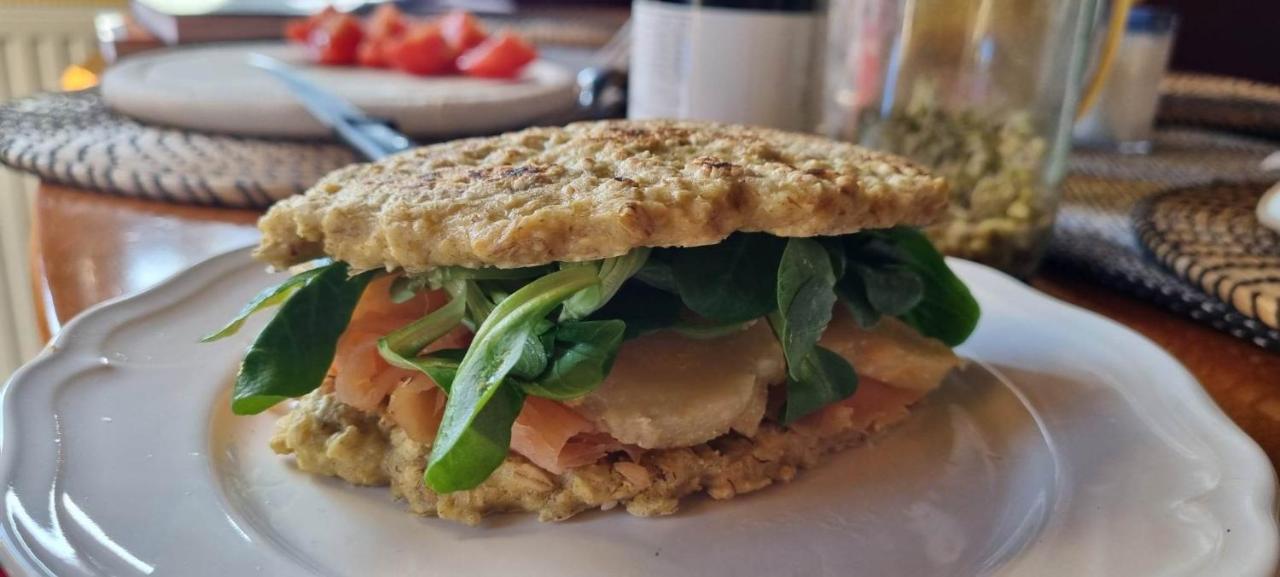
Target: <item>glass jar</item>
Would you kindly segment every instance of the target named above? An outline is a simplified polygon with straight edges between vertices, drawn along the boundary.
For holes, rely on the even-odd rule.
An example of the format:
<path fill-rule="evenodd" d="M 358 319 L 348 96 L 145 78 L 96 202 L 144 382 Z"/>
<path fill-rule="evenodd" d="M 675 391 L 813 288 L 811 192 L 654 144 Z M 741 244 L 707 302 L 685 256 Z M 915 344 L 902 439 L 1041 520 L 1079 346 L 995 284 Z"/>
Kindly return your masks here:
<path fill-rule="evenodd" d="M 1160 97 L 1160 83 L 1166 72 L 1172 52 L 1177 20 L 1175 13 L 1168 9 L 1149 6 L 1136 6 L 1130 12 L 1123 37 L 1114 55 L 1114 64 L 1105 79 L 1092 109 L 1074 124 L 1073 141 L 1076 146 L 1132 154 L 1145 154 L 1151 152 L 1155 121 Z"/>
<path fill-rule="evenodd" d="M 982 262 L 1024 278 L 1034 270 L 1046 246 L 1058 199 L 1058 186 L 1064 175 L 1071 126 L 1098 14 L 1098 0 L 833 0 L 830 9 L 821 131 L 828 135 L 906 156 L 928 166 L 949 181 L 952 198 L 947 218 L 926 230 L 940 249 L 949 254 Z"/>

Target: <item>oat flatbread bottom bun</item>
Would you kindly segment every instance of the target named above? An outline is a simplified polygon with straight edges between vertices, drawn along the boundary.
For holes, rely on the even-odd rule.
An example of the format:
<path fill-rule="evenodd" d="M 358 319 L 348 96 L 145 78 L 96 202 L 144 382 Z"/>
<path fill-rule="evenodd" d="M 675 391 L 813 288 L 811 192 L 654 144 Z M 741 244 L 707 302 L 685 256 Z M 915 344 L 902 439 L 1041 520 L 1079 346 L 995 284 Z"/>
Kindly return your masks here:
<path fill-rule="evenodd" d="M 279 454 L 294 454 L 298 468 L 308 473 L 338 477 L 356 485 L 389 486 L 394 496 L 405 501 L 413 513 L 476 524 L 486 515 L 507 512 L 536 513 L 541 521 L 561 521 L 586 510 L 622 507 L 632 515 L 647 517 L 676 513 L 682 498 L 702 492 L 720 501 L 793 479 L 800 469 L 818 465 L 827 454 L 855 446 L 908 417 L 908 406 L 919 398 L 911 392 L 888 391 L 898 401 L 874 413 L 851 402 L 849 409 L 789 429 L 772 423 L 763 425 L 753 438 L 733 433 L 693 447 L 651 451 L 638 458 L 607 458 L 557 474 L 537 466 L 519 454 L 512 453 L 488 479 L 475 489 L 438 495 L 421 482 L 431 445 L 415 441 L 394 424 L 339 403 L 332 395 L 315 392 L 305 397 L 279 424 L 270 446 Z"/>
<path fill-rule="evenodd" d="M 564 520 L 584 510 L 620 508 L 640 517 L 673 514 L 684 497 L 703 492 L 718 500 L 768 487 L 892 427 L 962 362 L 950 348 L 967 339 L 980 315 L 972 295 L 918 229 L 945 209 L 946 190 L 941 181 L 902 159 L 807 135 L 740 126 L 670 121 L 616 121 L 543 128 L 425 147 L 387 160 L 339 170 L 304 195 L 278 203 L 263 219 L 259 257 L 293 274 L 259 295 L 208 341 L 232 334 L 255 312 L 275 308 L 243 359 L 232 396 L 232 411 L 252 415 L 288 401 L 270 446 L 307 473 L 336 476 L 357 485 L 385 485 L 414 512 L 472 524 L 499 512 L 535 513 L 544 521 Z"/>
<path fill-rule="evenodd" d="M 704 492 L 718 501 L 762 489 L 776 482 L 790 481 L 801 469 L 818 465 L 827 454 L 857 445 L 908 417 L 910 407 L 941 383 L 931 379 L 948 371 L 959 361 L 941 346 L 932 351 L 922 389 L 899 388 L 876 382 L 863 382 L 853 397 L 786 427 L 770 419 L 761 423 L 751 436 L 734 431 L 693 446 L 652 450 L 631 448 L 574 468 L 546 470 L 513 451 L 491 476 L 474 489 L 439 495 L 421 482 L 431 445 L 414 439 L 392 419 L 354 409 L 336 399 L 331 381 L 302 399 L 279 423 L 270 445 L 277 453 L 294 455 L 298 468 L 309 473 L 339 477 L 356 485 L 385 485 L 415 513 L 477 524 L 484 515 L 503 512 L 536 512 L 542 521 L 561 521 L 585 510 L 624 507 L 628 513 L 645 517 L 675 513 L 683 497 Z M 873 338 L 892 338 L 878 333 Z"/>

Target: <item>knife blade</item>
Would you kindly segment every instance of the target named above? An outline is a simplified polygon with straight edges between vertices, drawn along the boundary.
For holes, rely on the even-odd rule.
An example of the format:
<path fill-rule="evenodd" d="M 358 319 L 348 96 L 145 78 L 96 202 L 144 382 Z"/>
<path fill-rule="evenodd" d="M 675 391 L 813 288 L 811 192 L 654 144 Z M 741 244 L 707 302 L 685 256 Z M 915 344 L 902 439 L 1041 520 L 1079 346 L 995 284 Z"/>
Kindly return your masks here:
<path fill-rule="evenodd" d="M 413 147 L 415 143 L 406 136 L 393 128 L 388 121 L 369 116 L 355 106 L 308 80 L 287 64 L 264 54 L 256 53 L 250 55 L 249 64 L 270 74 L 284 84 L 298 100 L 315 118 L 334 131 L 337 136 L 368 160 L 377 160 Z"/>

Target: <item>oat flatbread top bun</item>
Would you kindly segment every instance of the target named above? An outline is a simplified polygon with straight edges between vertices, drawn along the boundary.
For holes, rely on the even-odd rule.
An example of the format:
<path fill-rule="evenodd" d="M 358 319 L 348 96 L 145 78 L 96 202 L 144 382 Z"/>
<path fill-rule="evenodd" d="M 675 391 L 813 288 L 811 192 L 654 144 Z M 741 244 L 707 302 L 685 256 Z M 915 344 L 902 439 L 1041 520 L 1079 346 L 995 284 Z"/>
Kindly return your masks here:
<path fill-rule="evenodd" d="M 947 201 L 945 182 L 905 159 L 814 136 L 746 126 L 670 121 L 605 121 L 525 130 L 492 137 L 467 139 L 424 147 L 375 163 L 350 166 L 332 173 L 305 194 L 278 202 L 259 222 L 264 237 L 256 256 L 280 268 L 327 254 L 358 269 L 401 268 L 413 272 L 444 265 L 513 267 L 614 257 L 640 246 L 697 246 L 717 243 L 734 231 L 763 231 L 779 236 L 841 235 L 867 228 L 928 224 L 941 214 Z"/>

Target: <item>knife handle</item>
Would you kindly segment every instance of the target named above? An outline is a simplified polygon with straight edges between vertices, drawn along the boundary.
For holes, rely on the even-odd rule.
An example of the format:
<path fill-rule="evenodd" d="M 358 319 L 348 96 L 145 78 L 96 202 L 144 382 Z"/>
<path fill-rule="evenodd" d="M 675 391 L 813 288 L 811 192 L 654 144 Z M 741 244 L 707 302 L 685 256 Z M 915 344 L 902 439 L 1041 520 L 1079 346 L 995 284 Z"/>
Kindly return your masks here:
<path fill-rule="evenodd" d="M 579 107 L 591 118 L 600 119 L 626 117 L 626 101 L 628 77 L 626 71 L 601 67 L 588 67 L 578 72 L 577 81 L 579 89 L 578 98 Z"/>

